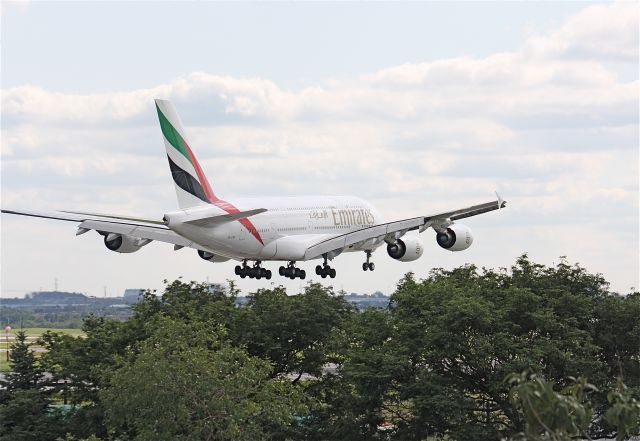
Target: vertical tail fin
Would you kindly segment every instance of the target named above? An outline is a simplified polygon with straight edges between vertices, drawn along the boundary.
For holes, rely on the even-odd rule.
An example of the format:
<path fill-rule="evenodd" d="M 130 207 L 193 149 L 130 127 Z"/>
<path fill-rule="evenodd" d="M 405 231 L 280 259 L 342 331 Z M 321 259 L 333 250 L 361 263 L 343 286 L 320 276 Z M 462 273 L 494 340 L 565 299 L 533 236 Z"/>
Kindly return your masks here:
<path fill-rule="evenodd" d="M 182 123 L 172 103 L 166 100 L 155 99 L 155 103 L 162 131 L 171 172 L 175 186 L 179 207 L 183 208 L 210 203 L 214 203 L 219 200 L 214 194 L 208 181 L 188 143 Z"/>

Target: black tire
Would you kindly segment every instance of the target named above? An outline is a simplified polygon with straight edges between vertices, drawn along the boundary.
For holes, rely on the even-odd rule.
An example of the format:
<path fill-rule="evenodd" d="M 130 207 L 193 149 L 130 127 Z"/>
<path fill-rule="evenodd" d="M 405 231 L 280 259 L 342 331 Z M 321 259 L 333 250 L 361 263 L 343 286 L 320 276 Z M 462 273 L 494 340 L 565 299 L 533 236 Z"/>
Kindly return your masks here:
<path fill-rule="evenodd" d="M 375 269 L 375 264 L 372 262 L 370 262 L 368 266 L 370 271 L 374 271 Z"/>
<path fill-rule="evenodd" d="M 245 272 L 241 272 L 240 276 L 243 280 L 247 275 Z"/>
<path fill-rule="evenodd" d="M 335 278 L 336 276 L 336 270 L 332 268 L 331 268 L 329 272 L 329 274 L 331 278 Z"/>
<path fill-rule="evenodd" d="M 365 261 L 362 265 L 362 267 L 363 271 L 367 271 L 369 268 L 368 264 Z"/>
<path fill-rule="evenodd" d="M 301 270 L 299 268 L 295 268 L 293 274 L 294 277 L 297 278 L 301 276 Z"/>
<path fill-rule="evenodd" d="M 279 269 L 279 274 L 280 276 L 284 276 L 285 274 L 285 268 L 284 266 L 280 266 Z"/>
<path fill-rule="evenodd" d="M 300 276 L 299 274 L 300 279 L 305 279 L 306 277 L 306 271 L 304 270 L 300 270 Z"/>
<path fill-rule="evenodd" d="M 235 268 L 235 273 L 236 275 L 240 275 L 242 271 L 242 267 L 238 265 L 236 265 Z"/>
<path fill-rule="evenodd" d="M 327 273 L 323 271 L 321 274 L 321 276 L 323 279 L 327 277 L 328 274 Z"/>
<path fill-rule="evenodd" d="M 266 276 L 265 276 L 267 280 L 270 280 L 272 276 L 272 274 L 271 270 L 266 270 Z"/>
<path fill-rule="evenodd" d="M 322 268 L 323 270 L 322 266 L 318 265 L 315 267 L 315 271 L 317 275 L 321 275 L 322 273 Z"/>

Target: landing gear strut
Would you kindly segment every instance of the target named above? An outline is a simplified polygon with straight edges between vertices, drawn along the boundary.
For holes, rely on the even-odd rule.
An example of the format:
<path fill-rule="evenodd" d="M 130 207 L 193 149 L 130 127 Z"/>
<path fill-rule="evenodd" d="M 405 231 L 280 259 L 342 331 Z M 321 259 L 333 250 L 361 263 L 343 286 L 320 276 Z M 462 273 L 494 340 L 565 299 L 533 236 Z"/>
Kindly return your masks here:
<path fill-rule="evenodd" d="M 336 270 L 330 267 L 327 262 L 327 254 L 323 255 L 324 261 L 323 265 L 317 265 L 315 269 L 316 274 L 322 276 L 320 277 L 325 278 L 328 276 L 331 278 L 335 278 L 336 274 Z"/>
<path fill-rule="evenodd" d="M 272 272 L 269 270 L 261 267 L 261 261 L 256 261 L 253 267 L 247 266 L 247 260 L 243 260 L 242 266 L 238 265 L 235 268 L 235 274 L 239 276 L 244 279 L 246 277 L 260 279 L 265 277 L 268 281 L 272 276 Z"/>
<path fill-rule="evenodd" d="M 372 261 L 371 263 L 370 260 L 372 252 L 371 250 L 367 250 L 365 251 L 366 255 L 366 263 L 365 261 L 362 265 L 363 272 L 368 270 L 372 271 L 375 269 L 375 265 Z"/>
<path fill-rule="evenodd" d="M 280 265 L 279 271 L 279 275 L 292 279 L 298 278 L 303 279 L 307 276 L 305 271 L 295 267 L 295 261 L 290 261 L 286 267 Z"/>

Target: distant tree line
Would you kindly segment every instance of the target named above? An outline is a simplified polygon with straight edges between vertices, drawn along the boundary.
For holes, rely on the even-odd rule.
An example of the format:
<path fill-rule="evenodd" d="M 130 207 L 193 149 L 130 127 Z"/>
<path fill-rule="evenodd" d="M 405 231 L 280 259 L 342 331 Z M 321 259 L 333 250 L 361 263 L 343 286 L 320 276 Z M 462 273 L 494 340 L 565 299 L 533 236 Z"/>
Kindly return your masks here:
<path fill-rule="evenodd" d="M 114 308 L 109 306 L 95 305 L 80 305 L 76 306 L 66 305 L 45 307 L 41 306 L 7 307 L 0 307 L 0 321 L 3 326 L 9 324 L 16 330 L 21 328 L 38 327 L 42 327 L 59 329 L 66 328 L 73 328 L 78 329 L 82 328 L 85 318 L 92 314 L 118 320 L 125 320 L 133 315 L 129 308 Z"/>
<path fill-rule="evenodd" d="M 69 328 L 81 329 L 85 318 L 92 314 L 97 316 L 119 320 L 125 320 L 133 316 L 129 306 L 137 302 L 138 298 L 135 292 L 142 290 L 128 290 L 134 292 L 133 296 L 117 297 L 97 298 L 78 293 L 54 292 L 38 292 L 28 294 L 26 298 L 13 298 L 3 299 L 0 309 L 0 322 L 1 326 L 10 325 L 15 329 L 41 327 L 58 329 Z M 358 309 L 377 308 L 387 308 L 390 298 L 379 292 L 370 295 L 353 293 L 349 294 L 341 293 L 346 301 Z M 219 284 L 210 284 L 208 290 L 216 292 L 226 291 L 227 287 Z M 242 306 L 250 301 L 250 297 L 236 296 L 235 301 L 236 306 Z"/>
<path fill-rule="evenodd" d="M 161 297 L 150 291 L 132 308 L 133 316 L 124 322 L 92 315 L 84 320 L 85 338 L 49 332 L 41 338 L 48 352 L 36 359 L 28 350 L 25 338 L 19 335 L 12 354 L 13 372 L 7 376 L 0 391 L 0 440 L 298 440 L 440 439 L 461 440 L 556 440 L 611 436 L 622 440 L 638 433 L 640 413 L 640 292 L 612 296 L 603 277 L 563 261 L 553 267 L 536 264 L 523 254 L 509 270 L 479 269 L 469 264 L 449 271 L 435 268 L 424 281 L 409 273 L 399 281 L 388 308 L 359 311 L 331 289 L 310 282 L 300 294 L 289 297 L 283 288 L 259 289 L 240 308 L 235 304 L 236 290 L 212 292 L 208 285 L 178 280 L 167 284 Z"/>

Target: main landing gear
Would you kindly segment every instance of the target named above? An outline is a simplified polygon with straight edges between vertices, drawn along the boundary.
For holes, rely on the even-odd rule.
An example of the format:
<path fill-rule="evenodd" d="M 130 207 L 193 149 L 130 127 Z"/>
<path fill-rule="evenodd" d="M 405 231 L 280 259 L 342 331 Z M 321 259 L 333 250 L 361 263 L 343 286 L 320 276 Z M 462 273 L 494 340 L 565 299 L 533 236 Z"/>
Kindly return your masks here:
<path fill-rule="evenodd" d="M 282 276 L 292 279 L 292 280 L 296 278 L 305 279 L 306 275 L 305 271 L 295 267 L 295 263 L 296 262 L 292 261 L 288 263 L 287 267 L 280 266 L 279 270 L 279 274 Z"/>
<path fill-rule="evenodd" d="M 375 265 L 372 261 L 371 263 L 370 260 L 372 252 L 371 250 L 367 250 L 365 251 L 366 255 L 366 263 L 365 261 L 362 265 L 363 272 L 368 270 L 372 271 L 375 269 Z"/>
<path fill-rule="evenodd" d="M 328 275 L 331 279 L 336 277 L 336 270 L 330 267 L 327 262 L 327 257 L 328 256 L 324 255 L 324 262 L 322 266 L 321 265 L 317 265 L 315 269 L 316 274 L 321 276 L 322 278 L 326 278 Z"/>
<path fill-rule="evenodd" d="M 272 276 L 272 272 L 269 270 L 261 267 L 261 261 L 256 261 L 253 267 L 248 266 L 246 260 L 244 260 L 242 266 L 238 265 L 235 268 L 235 274 L 239 276 L 244 279 L 246 277 L 260 279 L 265 277 L 268 281 Z"/>

